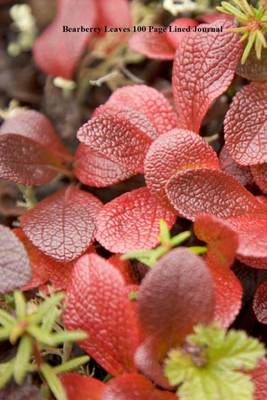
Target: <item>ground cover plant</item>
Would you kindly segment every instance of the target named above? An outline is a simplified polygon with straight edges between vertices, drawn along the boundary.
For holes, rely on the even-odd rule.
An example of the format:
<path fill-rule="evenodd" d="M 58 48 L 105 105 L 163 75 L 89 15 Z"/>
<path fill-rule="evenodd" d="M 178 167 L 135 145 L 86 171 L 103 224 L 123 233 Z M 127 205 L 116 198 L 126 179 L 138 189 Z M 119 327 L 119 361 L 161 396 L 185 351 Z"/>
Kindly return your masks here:
<path fill-rule="evenodd" d="M 250 4 L 245 0 L 193 2 L 122 0 L 78 0 L 74 11 L 71 0 L 58 0 L 45 7 L 43 0 L 32 0 L 23 4 L 5 0 L 0 6 L 2 64 L 0 68 L 0 254 L 0 399 L 121 400 L 265 400 L 267 396 L 266 326 L 267 322 L 267 89 L 266 59 L 267 7 L 264 1 Z"/>

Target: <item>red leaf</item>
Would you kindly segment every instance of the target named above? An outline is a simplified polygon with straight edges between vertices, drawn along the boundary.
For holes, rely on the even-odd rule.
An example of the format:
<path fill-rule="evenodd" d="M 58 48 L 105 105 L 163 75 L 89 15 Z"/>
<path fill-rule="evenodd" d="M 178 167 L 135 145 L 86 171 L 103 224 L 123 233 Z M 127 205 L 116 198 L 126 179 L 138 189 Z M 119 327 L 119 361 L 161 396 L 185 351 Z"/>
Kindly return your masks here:
<path fill-rule="evenodd" d="M 96 5 L 94 0 L 76 0 L 75 5 L 75 12 L 73 12 L 73 0 L 57 0 L 57 13 L 55 19 L 36 41 L 33 49 L 35 61 L 41 70 L 48 75 L 56 76 L 60 76 L 66 79 L 71 79 L 78 62 L 87 45 L 92 33 L 88 32 L 63 32 L 63 26 L 75 27 L 86 26 L 95 26 L 97 15 Z"/>
<path fill-rule="evenodd" d="M 72 280 L 67 292 L 67 306 L 64 318 L 65 326 L 69 329 L 82 329 L 88 333 L 88 338 L 82 342 L 80 346 L 100 364 L 105 369 L 112 375 L 118 375 L 124 372 L 136 372 L 133 360 L 134 353 L 139 342 L 139 336 L 136 316 L 128 295 L 127 287 L 121 274 L 108 262 L 102 258 L 96 255 L 87 255 L 82 257 L 76 262 L 73 273 Z"/>
<path fill-rule="evenodd" d="M 129 4 L 127 0 L 114 0 L 110 1 L 102 0 L 97 0 L 95 1 L 98 11 L 98 26 L 104 28 L 105 26 L 112 27 L 131 27 L 131 17 Z"/>
<path fill-rule="evenodd" d="M 239 42 L 239 35 L 228 31 L 232 24 L 224 20 L 219 20 L 210 25 L 200 25 L 201 28 L 206 27 L 223 27 L 223 32 L 193 32 L 188 35 L 186 40 L 183 41 L 175 58 L 173 73 L 173 84 L 174 96 L 179 119 L 179 127 L 191 130 L 195 132 L 199 132 L 202 120 L 213 101 L 217 98 L 228 88 L 234 76 L 235 70 L 241 54 L 241 46 Z"/>
<path fill-rule="evenodd" d="M 74 266 L 73 262 L 66 263 L 62 263 L 58 262 L 42 253 L 42 252 L 29 241 L 21 229 L 15 229 L 14 232 L 23 244 L 27 252 L 29 258 L 32 271 L 32 277 L 31 281 L 26 284 L 23 288 L 23 290 L 29 290 L 33 288 L 39 287 L 43 285 L 48 282 L 52 283 L 55 290 L 65 290 L 69 284 L 72 271 Z M 90 246 L 87 252 L 95 252 L 93 246 Z"/>
<path fill-rule="evenodd" d="M 138 32 L 133 34 L 129 41 L 129 47 L 133 50 L 146 56 L 153 59 L 162 60 L 172 60 L 175 55 L 175 49 L 172 43 L 168 39 L 166 34 L 161 34 L 157 32 L 149 32 L 148 30 L 144 32 Z M 155 26 L 158 28 L 163 28 L 159 26 Z"/>
<path fill-rule="evenodd" d="M 167 40 L 171 43 L 175 50 L 179 48 L 180 44 L 186 39 L 188 35 L 188 31 L 182 32 L 174 32 L 170 31 L 170 29 L 174 30 L 175 27 L 182 28 L 189 28 L 189 29 L 198 25 L 198 23 L 196 20 L 189 18 L 179 18 L 175 20 L 169 25 L 169 30 L 167 30 L 166 34 Z M 174 55 L 175 57 L 175 53 L 174 51 Z"/>
<path fill-rule="evenodd" d="M 13 116 L 5 120 L 0 129 L 0 134 L 15 134 L 23 136 L 36 142 L 47 148 L 48 148 L 49 152 L 56 153 L 58 157 L 64 158 L 71 161 L 72 157 L 68 152 L 59 138 L 59 136 L 49 119 L 44 115 L 37 111 L 33 110 L 24 110 L 19 112 Z"/>
<path fill-rule="evenodd" d="M 147 185 L 151 192 L 157 194 L 160 199 L 166 199 L 165 187 L 169 179 L 179 171 L 206 167 L 214 169 L 219 168 L 219 164 L 217 156 L 213 150 L 204 140 L 204 139 L 192 132 L 180 129 L 175 129 L 159 137 L 150 147 L 145 160 L 145 177 Z"/>
<path fill-rule="evenodd" d="M 96 379 L 87 376 L 83 376 L 77 373 L 66 373 L 60 378 L 66 392 L 68 400 L 103 400 L 102 396 L 106 387 L 106 385 L 100 381 Z"/>
<path fill-rule="evenodd" d="M 249 167 L 239 165 L 233 160 L 225 146 L 224 146 L 221 151 L 219 157 L 222 170 L 236 179 L 244 186 L 251 185 L 253 184 L 253 178 Z"/>
<path fill-rule="evenodd" d="M 228 21 L 233 23 L 234 21 L 234 17 L 230 15 L 223 14 L 220 12 L 211 12 L 213 13 L 205 14 L 198 16 L 198 20 L 204 23 L 212 24 L 213 23 L 218 20 L 222 20 L 223 19 L 228 20 Z"/>
<path fill-rule="evenodd" d="M 4 293 L 9 292 L 15 289 L 19 288 L 27 283 L 31 278 L 31 270 L 29 260 L 25 249 L 23 245 L 15 235 L 9 228 L 0 225 L 0 271 L 1 275 L 0 286 L 0 293 Z"/>
<path fill-rule="evenodd" d="M 132 271 L 132 268 L 130 262 L 126 260 L 121 260 L 121 255 L 117 254 L 115 254 L 108 259 L 109 263 L 110 263 L 120 272 L 123 277 L 126 284 L 129 285 L 136 285 L 137 282 Z"/>
<path fill-rule="evenodd" d="M 265 281 L 258 287 L 256 292 L 255 295 L 253 303 L 253 309 L 258 321 L 264 324 L 267 324 L 267 281 Z"/>
<path fill-rule="evenodd" d="M 14 182 L 27 185 L 42 185 L 48 183 L 58 175 L 59 171 L 63 171 L 64 167 L 60 160 L 52 153 L 36 142 L 23 136 L 15 134 L 4 134 L 0 136 L 0 178 Z"/>
<path fill-rule="evenodd" d="M 262 191 L 266 194 L 267 194 L 267 163 L 263 164 L 256 165 L 251 167 L 251 171 L 254 179 L 256 183 Z"/>
<path fill-rule="evenodd" d="M 207 214 L 199 214 L 195 220 L 194 227 L 194 231 L 197 237 L 202 241 L 206 242 L 208 246 L 207 258 L 206 259 L 207 263 L 212 266 L 217 265 L 222 268 L 227 269 L 233 264 L 238 246 L 238 237 L 236 233 L 225 223 L 221 220 L 211 215 Z"/>
<path fill-rule="evenodd" d="M 226 222 L 238 235 L 239 241 L 239 246 L 237 251 L 237 255 L 240 260 L 246 264 L 253 267 L 267 269 L 267 234 L 266 236 L 267 228 L 267 212 L 264 213 L 264 206 L 259 203 L 262 208 L 262 213 L 257 213 L 255 212 L 250 214 L 242 215 L 238 217 L 228 219 Z"/>
<path fill-rule="evenodd" d="M 31 242 L 40 250 L 45 254 L 61 262 L 69 262 L 81 255 L 87 249 L 94 239 L 95 225 L 96 216 L 102 207 L 102 203 L 96 197 L 91 194 L 71 186 L 69 186 L 44 199 L 34 208 L 25 213 L 21 219 L 23 231 Z"/>
<path fill-rule="evenodd" d="M 266 133 L 267 125 L 267 83 L 253 82 L 240 90 L 234 98 L 225 119 L 225 146 L 234 160 L 241 165 L 249 165 L 262 164 L 267 162 L 267 137 Z"/>
<path fill-rule="evenodd" d="M 260 362 L 257 368 L 253 371 L 252 376 L 255 387 L 254 400 L 266 400 L 267 396 L 267 359 L 263 358 Z"/>
<path fill-rule="evenodd" d="M 178 173 L 173 177 L 169 181 L 166 188 L 167 195 L 171 203 L 178 212 L 180 214 L 186 218 L 194 220 L 199 213 L 208 213 L 221 218 L 226 218 L 235 217 L 247 213 L 261 211 L 262 206 L 254 196 L 244 188 L 232 177 L 219 170 L 199 169 L 197 170 L 187 171 Z"/>
<path fill-rule="evenodd" d="M 233 264 L 238 246 L 238 235 L 222 221 L 213 216 L 206 214 L 200 214 L 196 219 L 194 225 L 194 232 L 199 239 L 207 243 L 208 249 L 206 260 L 213 277 L 215 288 L 215 306 L 214 319 L 220 322 L 221 325 L 226 328 L 232 323 L 240 311 L 242 303 L 242 287 L 238 279 L 229 268 Z"/>
<path fill-rule="evenodd" d="M 153 31 L 149 31 L 149 26 L 145 32 L 138 32 L 133 34 L 129 42 L 129 47 L 137 52 L 141 53 L 148 57 L 153 59 L 172 60 L 175 56 L 176 50 L 186 37 L 187 32 L 172 32 L 169 30 L 174 30 L 174 27 L 182 28 L 193 27 L 197 25 L 197 23 L 195 20 L 188 18 L 178 18 L 169 25 L 166 32 L 161 33 Z M 164 29 L 164 27 L 160 26 L 155 26 L 154 28 Z"/>
<path fill-rule="evenodd" d="M 143 166 L 145 155 L 151 142 L 149 135 L 153 130 L 152 126 L 144 115 L 128 109 L 118 109 L 118 107 L 106 105 L 98 108 L 95 116 L 79 129 L 77 136 L 79 140 L 87 145 L 92 149 L 114 162 L 127 169 L 132 175 L 143 171 Z"/>
<path fill-rule="evenodd" d="M 144 114 L 153 126 L 155 129 L 156 135 L 151 138 L 154 139 L 160 134 L 164 133 L 176 127 L 178 123 L 177 116 L 173 108 L 163 94 L 151 87 L 144 85 L 133 85 L 131 86 L 127 86 L 116 90 L 109 99 L 107 103 L 115 106 L 126 107 L 140 113 Z"/>
<path fill-rule="evenodd" d="M 219 322 L 224 328 L 228 328 L 232 323 L 238 315 L 242 305 L 242 300 L 243 290 L 241 284 L 239 280 L 232 271 L 221 267 L 215 264 L 213 265 L 209 264 L 210 268 L 213 278 L 214 282 L 215 304 L 214 316 L 214 320 Z"/>
<path fill-rule="evenodd" d="M 175 394 L 170 392 L 158 390 L 150 381 L 143 376 L 138 374 L 125 374 L 117 378 L 113 379 L 108 383 L 107 388 L 104 393 L 102 400 L 178 400 Z"/>
<path fill-rule="evenodd" d="M 210 271 L 202 259 L 184 248 L 178 248 L 170 252 L 159 260 L 155 267 L 148 272 L 143 280 L 139 291 L 138 302 L 139 314 L 142 327 L 146 335 L 153 335 L 157 341 L 155 351 L 159 359 L 165 356 L 166 352 L 170 348 L 182 342 L 184 338 L 192 329 L 195 324 L 200 323 L 207 323 L 211 321 L 213 317 L 214 307 L 214 298 L 213 283 Z"/>
<path fill-rule="evenodd" d="M 105 205 L 98 215 L 97 222 L 97 229 L 96 238 L 105 248 L 115 253 L 124 253 L 132 250 L 152 248 L 159 242 L 158 238 L 159 232 L 159 223 L 160 219 L 165 219 L 170 229 L 175 221 L 176 217 L 174 213 L 158 203 L 157 199 L 149 192 L 147 188 L 141 188 L 123 194 Z"/>
<path fill-rule="evenodd" d="M 105 187 L 119 182 L 128 178 L 133 174 L 127 168 L 115 162 L 110 160 L 107 156 L 101 154 L 96 151 L 92 150 L 88 145 L 80 144 L 77 150 L 75 155 L 74 172 L 77 177 L 80 181 L 86 185 L 90 186 L 101 187 Z"/>

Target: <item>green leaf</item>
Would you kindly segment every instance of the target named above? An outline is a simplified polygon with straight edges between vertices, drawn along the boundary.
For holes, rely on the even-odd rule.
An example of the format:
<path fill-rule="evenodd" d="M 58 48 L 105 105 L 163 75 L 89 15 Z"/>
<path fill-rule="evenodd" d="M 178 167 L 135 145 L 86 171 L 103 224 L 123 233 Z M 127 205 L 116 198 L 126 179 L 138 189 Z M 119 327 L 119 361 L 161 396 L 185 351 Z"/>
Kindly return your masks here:
<path fill-rule="evenodd" d="M 87 339 L 88 336 L 86 332 L 75 330 L 77 331 L 63 331 L 59 333 L 53 334 L 51 334 L 51 338 L 53 341 L 54 345 L 57 345 L 66 342 L 76 342 L 81 341 Z"/>
<path fill-rule="evenodd" d="M 52 308 L 48 314 L 43 317 L 42 324 L 42 329 L 47 332 L 51 332 L 58 318 L 61 313 L 62 312 L 55 307 L 53 308 Z"/>
<path fill-rule="evenodd" d="M 14 360 L 12 360 L 6 363 L 0 364 L 0 389 L 3 389 L 8 382 L 11 378 L 13 373 L 13 370 Z"/>
<path fill-rule="evenodd" d="M 41 322 L 45 315 L 47 315 L 47 313 L 51 312 L 51 308 L 53 308 L 60 304 L 61 302 L 64 298 L 64 294 L 62 293 L 56 293 L 58 294 L 54 294 L 43 302 L 38 308 L 37 312 L 30 316 L 30 321 L 37 323 Z"/>
<path fill-rule="evenodd" d="M 55 344 L 51 334 L 44 331 L 40 328 L 36 326 L 30 326 L 27 328 L 27 332 L 32 336 L 40 343 L 44 344 L 45 345 L 52 346 L 52 348 Z"/>
<path fill-rule="evenodd" d="M 57 400 L 67 400 L 67 397 L 64 388 L 59 379 L 55 373 L 52 367 L 51 367 L 47 364 L 43 364 L 40 369 L 49 387 Z"/>
<path fill-rule="evenodd" d="M 238 372 L 225 372 L 213 370 L 212 372 L 202 371 L 202 373 L 194 376 L 191 380 L 186 382 L 178 389 L 177 394 L 180 400 L 249 400 L 253 400 L 253 396 L 254 386 L 249 376 Z"/>
<path fill-rule="evenodd" d="M 15 325 L 16 323 L 16 322 L 15 318 L 10 315 L 10 314 L 5 311 L 1 309 L 0 310 L 0 324 L 6 327 L 11 327 Z"/>
<path fill-rule="evenodd" d="M 206 352 L 208 359 L 215 363 L 219 363 L 221 368 L 236 370 L 236 369 L 251 370 L 256 367 L 259 359 L 265 355 L 265 350 L 264 345 L 254 338 L 248 336 L 244 331 L 230 330 L 226 332 L 220 328 L 215 326 L 204 327 L 200 325 L 195 328 L 195 334 L 188 337 L 188 341 L 201 347 L 206 347 Z"/>
<path fill-rule="evenodd" d="M 0 328 L 0 341 L 3 341 L 8 339 L 10 334 L 10 328 Z"/>
<path fill-rule="evenodd" d="M 170 232 L 167 224 L 164 219 L 160 219 L 160 230 L 159 239 L 160 241 L 163 245 L 169 243 L 171 238 Z"/>
<path fill-rule="evenodd" d="M 29 362 L 31 357 L 32 351 L 32 342 L 30 337 L 25 335 L 21 339 L 19 344 L 17 353 L 15 358 L 14 369 L 13 373 L 14 375 L 15 380 L 17 384 L 22 384 L 23 381 L 28 371 L 27 368 Z"/>
<path fill-rule="evenodd" d="M 186 341 L 183 347 L 171 350 L 165 363 L 164 372 L 171 385 L 180 385 L 178 389 L 177 394 L 181 400 L 253 400 L 253 394 L 254 386 L 250 376 L 244 372 L 252 370 L 257 366 L 258 362 L 265 354 L 265 348 L 258 340 L 247 336 L 246 332 L 233 330 L 227 331 L 215 325 L 207 326 L 197 325 L 192 335 L 187 336 Z"/>
<path fill-rule="evenodd" d="M 172 238 L 171 238 L 170 242 L 172 246 L 172 247 L 177 246 L 181 244 L 187 240 L 191 236 L 191 232 L 189 231 L 185 231 L 178 234 Z"/>
<path fill-rule="evenodd" d="M 23 294 L 19 291 L 15 291 L 14 293 L 14 297 L 16 314 L 19 320 L 23 320 L 25 318 L 26 314 L 26 302 Z"/>
<path fill-rule="evenodd" d="M 53 369 L 55 374 L 59 374 L 71 371 L 72 370 L 79 368 L 82 365 L 86 363 L 90 360 L 90 357 L 86 356 L 80 356 L 82 357 L 78 357 L 66 362 L 61 365 L 58 366 Z"/>

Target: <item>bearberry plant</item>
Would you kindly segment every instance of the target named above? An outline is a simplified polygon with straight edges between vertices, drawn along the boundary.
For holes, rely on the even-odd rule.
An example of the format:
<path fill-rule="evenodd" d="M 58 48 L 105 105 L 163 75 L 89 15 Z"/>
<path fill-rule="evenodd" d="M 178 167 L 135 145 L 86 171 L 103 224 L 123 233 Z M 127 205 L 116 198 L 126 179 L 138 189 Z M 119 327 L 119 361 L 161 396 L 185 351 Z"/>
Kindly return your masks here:
<path fill-rule="evenodd" d="M 267 400 L 266 324 L 267 320 L 267 137 L 266 3 L 250 4 L 245 0 L 223 1 L 216 11 L 213 2 L 207 2 L 201 15 L 198 6 L 174 18 L 165 12 L 174 8 L 164 2 L 165 10 L 157 2 L 88 0 L 78 0 L 74 10 L 72 0 L 57 0 L 54 18 L 34 42 L 32 54 L 42 91 L 40 107 L 19 106 L 13 99 L 9 108 L 1 111 L 0 142 L 0 202 L 1 219 L 0 234 L 0 348 L 0 397 L 33 389 L 44 398 L 96 400 Z M 5 196 L 14 200 L 13 208 L 3 204 Z M 96 81 L 88 79 L 93 70 L 98 77 Z M 112 27 L 115 36 L 109 35 L 107 27 Z M 64 27 L 77 27 L 71 32 Z M 69 138 L 65 129 L 74 133 Z M 88 26 L 100 29 L 83 29 Z"/>

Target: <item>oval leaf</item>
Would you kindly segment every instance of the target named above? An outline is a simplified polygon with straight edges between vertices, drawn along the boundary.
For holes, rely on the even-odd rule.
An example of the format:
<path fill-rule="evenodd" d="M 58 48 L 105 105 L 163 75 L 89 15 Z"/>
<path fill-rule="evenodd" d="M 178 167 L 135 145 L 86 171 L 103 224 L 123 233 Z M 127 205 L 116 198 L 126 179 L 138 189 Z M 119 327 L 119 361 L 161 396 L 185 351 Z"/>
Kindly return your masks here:
<path fill-rule="evenodd" d="M 14 290 L 21 287 L 27 283 L 31 278 L 31 269 L 27 253 L 23 245 L 20 241 L 10 229 L 1 225 L 0 226 L 0 251 L 1 255 L 0 268 L 1 275 L 0 288 L 0 293 L 6 293 Z"/>
<path fill-rule="evenodd" d="M 159 235 L 160 219 L 164 219 L 170 228 L 171 228 L 175 221 L 177 215 L 160 204 L 154 196 L 149 192 L 147 188 L 141 188 L 124 194 L 116 198 L 105 205 L 99 214 L 97 220 L 97 228 L 96 239 L 107 249 L 115 253 L 124 253 L 133 250 L 153 248 L 159 241 L 158 237 Z"/>
<path fill-rule="evenodd" d="M 189 170 L 206 167 L 214 169 L 219 168 L 219 164 L 217 156 L 213 149 L 204 141 L 204 139 L 192 132 L 180 129 L 176 129 L 162 135 L 155 141 L 151 145 L 145 159 L 145 177 L 147 185 L 151 192 L 157 194 L 159 198 L 166 200 L 165 187 L 168 180 L 179 171 Z"/>
<path fill-rule="evenodd" d="M 74 264 L 73 262 L 65 263 L 61 263 L 47 256 L 43 253 L 29 241 L 21 229 L 15 229 L 14 232 L 23 244 L 27 252 L 29 258 L 32 271 L 32 279 L 27 284 L 23 286 L 23 290 L 29 290 L 33 288 L 37 288 L 46 283 L 51 282 L 55 290 L 65 290 L 67 287 L 70 281 L 71 274 Z M 90 252 L 93 248 L 91 245 Z"/>
<path fill-rule="evenodd" d="M 73 12 L 73 0 L 57 0 L 57 12 L 54 20 L 35 42 L 33 50 L 35 62 L 45 74 L 55 76 L 60 76 L 66 79 L 71 79 L 78 62 L 87 45 L 92 33 L 88 32 L 77 32 L 73 33 L 63 31 L 64 26 L 71 27 L 94 26 L 97 19 L 97 15 L 96 4 L 94 0 L 76 0 L 75 7 L 75 12 Z"/>
<path fill-rule="evenodd" d="M 89 193 L 70 186 L 61 190 L 46 198 L 42 201 L 34 208 L 25 213 L 21 219 L 23 231 L 31 242 L 41 251 L 45 254 L 61 262 L 69 262 L 81 255 L 87 249 L 94 239 L 95 226 L 96 217 L 102 207 L 102 203 L 95 197 Z"/>
<path fill-rule="evenodd" d="M 115 105 L 123 107 L 127 107 L 137 112 L 144 114 L 154 127 L 157 134 L 153 139 L 154 139 L 159 135 L 168 131 L 176 127 L 178 123 L 177 115 L 168 101 L 162 93 L 151 87 L 144 85 L 134 85 L 128 86 L 116 90 L 112 95 L 108 101 L 107 104 Z"/>
<path fill-rule="evenodd" d="M 87 146 L 81 143 L 78 147 L 75 156 L 74 168 L 74 172 L 77 178 L 84 184 L 89 186 L 98 187 L 105 187 L 122 181 L 132 176 L 132 172 L 123 166 L 111 160 L 106 156 L 101 154 Z"/>
<path fill-rule="evenodd" d="M 145 116 L 132 110 L 120 109 L 114 106 L 102 106 L 97 110 L 97 114 L 83 126 L 79 130 L 77 135 L 79 140 L 110 160 L 120 165 L 128 170 L 132 175 L 143 171 L 143 166 L 145 155 L 151 142 L 149 134 L 153 128 Z"/>
<path fill-rule="evenodd" d="M 189 219 L 194 220 L 198 214 L 207 213 L 222 218 L 228 218 L 233 217 L 247 213 L 260 211 L 262 207 L 256 198 L 242 186 L 232 177 L 219 170 L 198 169 L 196 170 L 181 172 L 172 177 L 167 184 L 166 191 L 168 198 L 175 209 L 183 216 Z"/>
<path fill-rule="evenodd" d="M 225 130 L 225 145 L 231 156 L 236 162 L 242 165 L 249 165 L 262 164 L 267 162 L 267 137 L 266 133 L 267 125 L 267 83 L 253 82 L 240 90 L 234 98 L 224 122 Z"/>
<path fill-rule="evenodd" d="M 200 25 L 201 28 L 222 28 L 223 32 L 193 32 L 188 35 L 186 40 L 184 40 L 176 54 L 173 70 L 173 86 L 175 103 L 179 118 L 179 127 L 190 130 L 195 132 L 199 132 L 202 120 L 213 101 L 223 93 L 228 87 L 233 79 L 237 64 L 241 54 L 241 48 L 239 35 L 228 31 L 232 24 L 224 20 L 219 20 L 210 25 Z"/>
<path fill-rule="evenodd" d="M 178 248 L 163 256 L 153 269 L 148 272 L 143 280 L 139 291 L 138 302 L 139 315 L 142 327 L 147 335 L 152 335 L 156 337 L 158 342 L 157 349 L 157 353 L 164 357 L 166 351 L 183 341 L 184 337 L 190 332 L 195 324 L 200 323 L 207 323 L 211 321 L 213 317 L 214 307 L 214 299 L 213 282 L 211 274 L 208 268 L 202 259 L 184 248 Z"/>
<path fill-rule="evenodd" d="M 23 136 L 15 134 L 4 134 L 0 136 L 0 178 L 2 179 L 9 180 L 13 182 L 31 186 L 36 185 L 42 185 L 48 183 L 58 175 L 59 171 L 64 171 L 64 166 L 56 156 L 41 145 L 34 141 Z"/>
<path fill-rule="evenodd" d="M 32 140 L 38 143 L 47 148 L 51 152 L 56 153 L 60 157 L 67 158 L 65 159 L 70 160 L 73 158 L 71 156 L 64 146 L 60 139 L 58 134 L 50 121 L 46 116 L 39 112 L 34 110 L 21 110 L 13 116 L 5 120 L 0 129 L 0 134 L 15 134 L 23 136 Z"/>
<path fill-rule="evenodd" d="M 128 297 L 128 290 L 123 278 L 119 271 L 108 262 L 102 258 L 96 255 L 87 255 L 80 258 L 76 263 L 74 269 L 71 283 L 67 291 L 67 305 L 64 316 L 64 322 L 66 327 L 72 330 L 81 329 L 88 333 L 88 339 L 84 340 L 80 345 L 84 350 L 96 360 L 99 364 L 111 374 L 116 376 L 124 372 L 136 372 L 133 360 L 134 353 L 139 342 L 139 337 L 137 321 L 132 305 Z"/>

